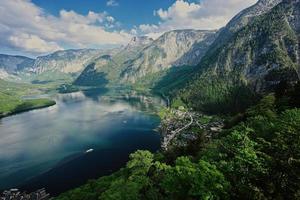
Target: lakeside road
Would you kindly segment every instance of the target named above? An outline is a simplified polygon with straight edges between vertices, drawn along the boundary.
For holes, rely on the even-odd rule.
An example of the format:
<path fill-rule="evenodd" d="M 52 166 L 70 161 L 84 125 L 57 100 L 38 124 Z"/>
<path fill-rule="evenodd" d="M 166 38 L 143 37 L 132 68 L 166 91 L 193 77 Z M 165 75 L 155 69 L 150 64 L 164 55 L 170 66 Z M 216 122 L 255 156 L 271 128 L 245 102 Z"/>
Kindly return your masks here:
<path fill-rule="evenodd" d="M 168 136 L 164 138 L 164 140 L 162 144 L 162 148 L 166 150 L 167 150 L 169 143 L 175 138 L 177 134 L 186 129 L 192 125 L 194 120 L 191 114 L 189 113 L 188 113 L 190 118 L 190 122 L 183 127 L 176 130 L 175 131 L 171 131 L 171 135 L 168 135 Z"/>

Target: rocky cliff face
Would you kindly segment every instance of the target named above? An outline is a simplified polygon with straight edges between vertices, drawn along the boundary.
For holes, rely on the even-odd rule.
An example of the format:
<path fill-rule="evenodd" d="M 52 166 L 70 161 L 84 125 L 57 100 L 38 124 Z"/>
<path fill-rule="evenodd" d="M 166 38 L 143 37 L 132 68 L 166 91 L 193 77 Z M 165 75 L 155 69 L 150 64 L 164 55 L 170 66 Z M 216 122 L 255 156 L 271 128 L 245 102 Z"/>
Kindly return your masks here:
<path fill-rule="evenodd" d="M 34 73 L 39 74 L 50 71 L 56 71 L 64 73 L 78 73 L 82 71 L 86 65 L 87 65 L 94 59 L 98 56 L 104 53 L 106 51 L 101 50 L 85 49 L 81 49 L 79 50 L 72 50 L 58 51 L 54 53 L 44 56 L 39 57 L 36 59 L 33 67 Z"/>
<path fill-rule="evenodd" d="M 174 66 L 191 65 L 195 65 L 199 62 L 209 46 L 213 42 L 214 38 L 215 31 L 182 30 L 178 30 L 174 31 L 171 31 L 164 34 L 152 43 L 143 49 L 134 59 L 129 61 L 126 68 L 122 73 L 122 76 L 124 80 L 134 83 L 136 80 L 147 75 L 168 69 Z"/>

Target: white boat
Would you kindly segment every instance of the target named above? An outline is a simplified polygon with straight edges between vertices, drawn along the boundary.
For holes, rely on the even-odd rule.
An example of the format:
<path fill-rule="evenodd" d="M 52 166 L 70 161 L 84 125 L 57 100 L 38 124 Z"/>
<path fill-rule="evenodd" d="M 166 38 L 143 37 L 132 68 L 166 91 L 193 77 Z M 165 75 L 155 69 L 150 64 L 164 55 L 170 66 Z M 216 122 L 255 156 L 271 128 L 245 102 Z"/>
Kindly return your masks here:
<path fill-rule="evenodd" d="M 88 149 L 88 151 L 87 149 L 85 153 L 89 153 L 94 151 L 94 149 Z"/>

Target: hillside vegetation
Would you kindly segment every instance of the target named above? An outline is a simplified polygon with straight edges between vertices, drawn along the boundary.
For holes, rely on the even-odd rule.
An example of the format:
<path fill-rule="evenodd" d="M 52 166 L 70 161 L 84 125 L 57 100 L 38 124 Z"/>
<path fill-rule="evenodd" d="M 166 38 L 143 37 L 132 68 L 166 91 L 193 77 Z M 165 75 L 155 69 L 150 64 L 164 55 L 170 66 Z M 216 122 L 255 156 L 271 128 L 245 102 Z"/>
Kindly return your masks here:
<path fill-rule="evenodd" d="M 217 48 L 212 48 L 204 57 L 198 67 L 198 71 L 191 81 L 189 81 L 184 89 L 177 91 L 175 96 L 182 99 L 188 105 L 198 110 L 215 113 L 239 112 L 243 110 L 256 101 L 255 97 L 268 91 L 272 91 L 277 83 L 284 81 L 294 82 L 299 80 L 298 41 L 299 30 L 297 28 L 300 2 L 287 1 L 276 6 L 269 12 L 260 16 L 255 17 L 244 27 L 239 30 L 224 44 Z"/>

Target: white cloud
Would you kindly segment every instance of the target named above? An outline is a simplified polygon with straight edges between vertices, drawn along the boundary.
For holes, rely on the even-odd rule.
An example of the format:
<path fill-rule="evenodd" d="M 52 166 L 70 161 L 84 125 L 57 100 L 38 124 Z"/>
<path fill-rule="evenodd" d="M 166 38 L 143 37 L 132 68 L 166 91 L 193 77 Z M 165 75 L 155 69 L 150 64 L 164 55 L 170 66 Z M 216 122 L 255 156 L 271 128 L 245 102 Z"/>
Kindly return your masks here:
<path fill-rule="evenodd" d="M 139 29 L 143 32 L 152 32 L 158 30 L 159 30 L 159 26 L 152 24 L 143 24 L 139 26 Z"/>
<path fill-rule="evenodd" d="M 118 2 L 115 0 L 108 0 L 106 4 L 108 6 L 119 6 Z"/>
<path fill-rule="evenodd" d="M 85 16 L 72 11 L 61 10 L 58 17 L 48 14 L 29 0 L 16 0 L 2 1 L 0 0 L 0 45 L 4 48 L 8 48 L 37 54 L 50 52 L 61 49 L 64 46 L 75 48 L 81 48 L 93 46 L 125 44 L 132 36 L 124 31 L 108 31 L 107 28 L 111 28 L 118 25 L 118 22 L 106 12 L 98 13 L 90 11 Z"/>
<path fill-rule="evenodd" d="M 115 20 L 112 16 L 108 16 L 107 15 L 106 20 L 111 23 L 115 22 Z"/>
<path fill-rule="evenodd" d="M 61 20 L 62 20 L 66 22 L 75 23 L 92 24 L 97 22 L 101 23 L 107 18 L 112 16 L 107 16 L 107 14 L 105 13 L 96 13 L 91 11 L 90 10 L 86 16 L 80 15 L 75 12 L 71 10 L 72 11 L 61 10 L 60 12 L 60 16 Z"/>
<path fill-rule="evenodd" d="M 44 40 L 35 35 L 31 35 L 27 34 L 24 33 L 17 36 L 15 35 L 9 37 L 9 40 L 13 46 L 22 50 L 29 51 L 35 53 L 45 53 L 54 51 L 62 49 L 61 47 L 54 42 L 47 42 Z"/>
<path fill-rule="evenodd" d="M 167 9 L 159 9 L 154 11 L 154 15 L 159 17 L 160 21 L 157 25 L 145 24 L 139 26 L 141 32 L 150 35 L 157 35 L 161 34 L 166 31 L 177 29 L 196 29 L 209 30 L 218 29 L 226 25 L 230 19 L 243 9 L 248 7 L 252 5 L 258 1 L 256 0 L 204 0 L 194 3 L 190 3 L 185 0 L 176 0 L 176 2 Z"/>

